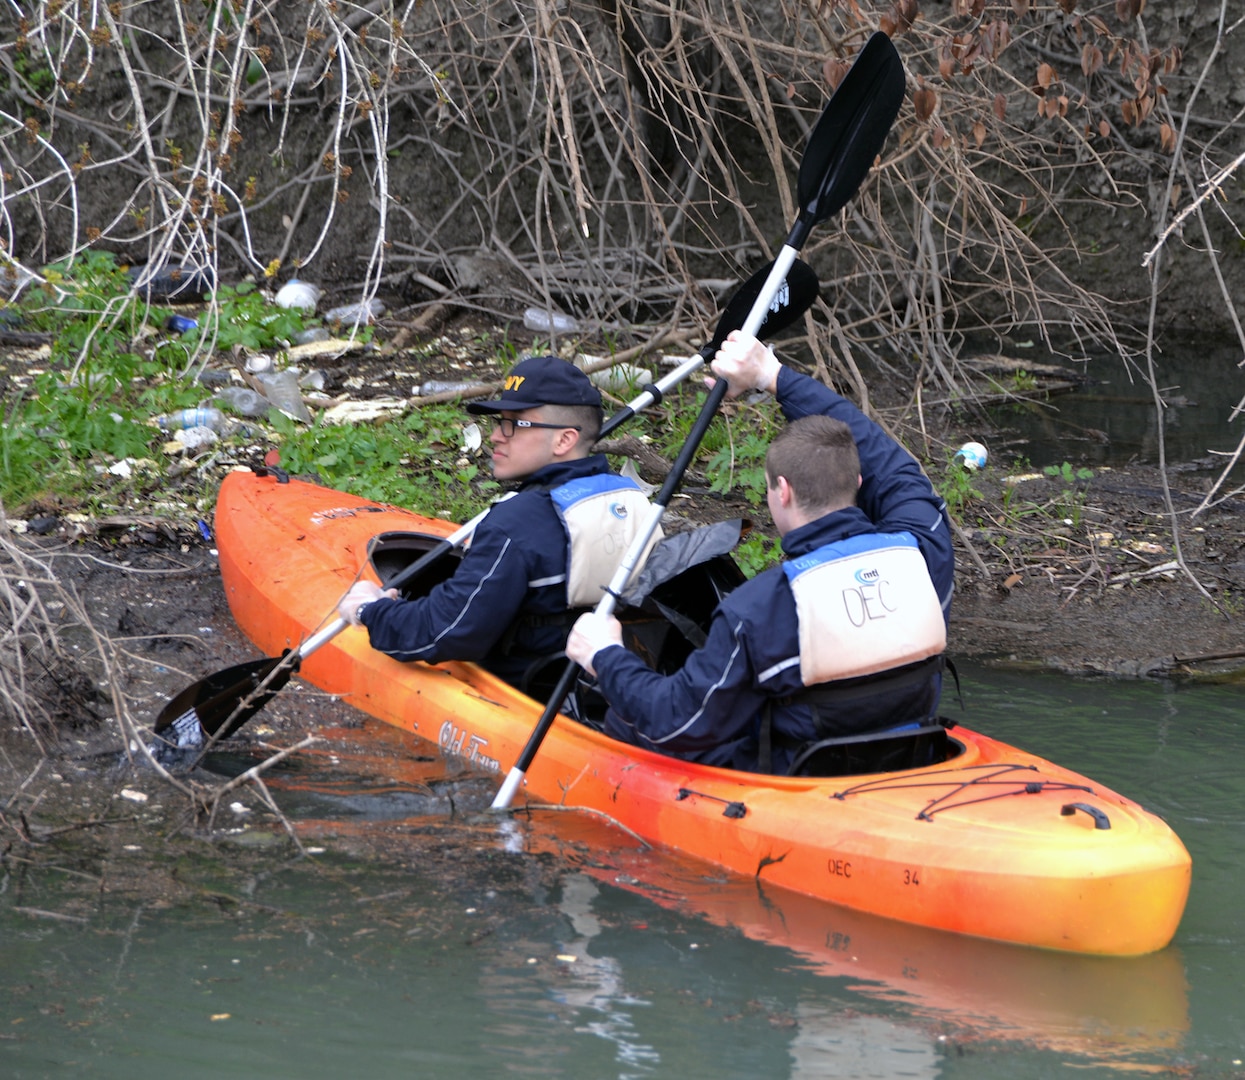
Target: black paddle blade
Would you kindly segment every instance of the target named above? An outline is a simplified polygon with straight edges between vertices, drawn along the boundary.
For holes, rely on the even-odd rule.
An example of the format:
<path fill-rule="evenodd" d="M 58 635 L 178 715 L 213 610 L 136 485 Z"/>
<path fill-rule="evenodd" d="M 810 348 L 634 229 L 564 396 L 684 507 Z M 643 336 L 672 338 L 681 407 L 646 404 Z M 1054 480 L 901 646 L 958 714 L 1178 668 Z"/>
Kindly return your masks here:
<path fill-rule="evenodd" d="M 227 668 L 188 686 L 167 704 L 157 718 L 153 730 L 165 743 L 180 748 L 198 747 L 209 737 L 226 738 L 250 719 L 286 684 L 297 669 L 298 661 L 283 663 L 288 652 L 279 658 L 264 658 Z M 266 678 L 268 684 L 258 689 Z"/>
<path fill-rule="evenodd" d="M 796 259 L 788 272 L 785 283 L 774 298 L 756 335 L 758 339 L 765 340 L 796 322 L 812 305 L 819 295 L 820 285 L 816 274 L 806 262 Z M 701 355 L 709 360 L 718 351 L 730 332 L 742 327 L 768 278 L 774 264 L 772 260 L 749 278 L 734 294 L 720 317 L 712 339 L 701 349 Z"/>
<path fill-rule="evenodd" d="M 788 243 L 798 250 L 814 225 L 841 210 L 859 189 L 882 147 L 906 94 L 906 77 L 902 62 L 890 38 L 879 30 L 870 37 L 828 103 L 809 138 L 798 177 L 798 194 L 801 211 Z"/>

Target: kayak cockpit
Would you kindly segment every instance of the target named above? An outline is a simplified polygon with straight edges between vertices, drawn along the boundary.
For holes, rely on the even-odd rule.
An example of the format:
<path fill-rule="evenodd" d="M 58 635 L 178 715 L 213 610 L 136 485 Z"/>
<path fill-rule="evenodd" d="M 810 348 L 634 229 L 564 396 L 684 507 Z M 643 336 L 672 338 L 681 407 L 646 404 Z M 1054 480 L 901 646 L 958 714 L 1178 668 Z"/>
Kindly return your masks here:
<path fill-rule="evenodd" d="M 640 580 L 634 582 L 615 612 L 623 626 L 625 644 L 657 671 L 667 675 L 680 669 L 692 651 L 705 641 L 714 610 L 725 595 L 746 579 L 728 553 L 739 538 L 740 522 L 726 522 L 670 537 L 657 549 L 667 556 L 657 566 L 651 557 Z M 795 760 L 789 776 L 828 777 L 885 773 L 922 768 L 956 758 L 965 752 L 964 744 L 947 734 L 954 721 L 940 720 L 931 724 L 822 740 L 805 748 Z M 371 539 L 367 556 L 383 585 L 404 569 L 443 541 L 443 536 L 416 532 L 384 532 Z M 565 665 L 565 656 L 559 652 L 531 669 L 520 690 L 538 701 L 548 698 Z M 453 575 L 463 553 L 456 549 L 401 591 L 405 599 L 417 599 Z M 582 680 L 575 692 L 580 721 L 600 730 L 608 705 L 591 683 Z"/>

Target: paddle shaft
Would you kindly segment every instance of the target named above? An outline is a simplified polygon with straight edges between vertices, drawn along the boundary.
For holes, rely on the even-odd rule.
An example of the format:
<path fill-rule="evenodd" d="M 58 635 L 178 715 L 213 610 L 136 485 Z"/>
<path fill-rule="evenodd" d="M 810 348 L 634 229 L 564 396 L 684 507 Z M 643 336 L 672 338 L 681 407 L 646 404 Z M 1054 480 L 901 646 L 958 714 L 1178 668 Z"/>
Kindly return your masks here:
<path fill-rule="evenodd" d="M 644 408 L 662 399 L 665 392 L 681 382 L 711 359 L 731 331 L 740 328 L 755 336 L 767 337 L 789 326 L 809 308 L 819 292 L 819 284 L 813 270 L 802 262 L 796 265 L 794 248 L 789 258 L 784 258 L 780 274 L 776 263 L 760 268 L 735 293 L 720 317 L 713 338 L 694 356 L 686 360 L 656 383 L 645 387 L 644 391 L 603 425 L 598 439 L 603 438 Z M 757 300 L 764 293 L 772 298 L 751 327 L 745 324 L 746 319 L 753 318 Z M 788 289 L 781 289 L 785 280 Z"/>
<path fill-rule="evenodd" d="M 741 329 L 754 338 L 769 307 L 814 225 L 842 209 L 860 187 L 882 145 L 902 102 L 905 86 L 903 66 L 887 35 L 874 32 L 827 105 L 808 140 L 798 177 L 799 215 Z M 634 567 L 644 553 L 670 500 L 728 388 L 725 380 L 717 380 L 657 501 L 644 531 L 634 539 L 606 595 L 596 609 L 598 614 L 612 615 L 617 596 L 621 595 Z M 578 665 L 570 660 L 534 730 L 500 788 L 490 808 L 497 810 L 508 808 L 552 723 L 575 682 Z"/>
<path fill-rule="evenodd" d="M 654 536 L 668 503 L 675 493 L 728 389 L 727 380 L 719 379 L 714 384 L 659 494 L 653 501 L 651 510 L 643 528 L 633 540 L 595 612 L 607 616 L 614 612 L 618 596 L 623 593 L 631 576 Z M 495 811 L 508 808 L 547 733 L 574 685 L 580 666 L 569 660 L 542 714 L 514 765 L 503 782 L 491 806 Z M 762 320 L 769 301 L 767 297 L 763 306 L 760 298 L 757 302 Z M 751 315 L 745 326 L 754 321 Z M 779 280 L 774 291 L 782 284 Z"/>

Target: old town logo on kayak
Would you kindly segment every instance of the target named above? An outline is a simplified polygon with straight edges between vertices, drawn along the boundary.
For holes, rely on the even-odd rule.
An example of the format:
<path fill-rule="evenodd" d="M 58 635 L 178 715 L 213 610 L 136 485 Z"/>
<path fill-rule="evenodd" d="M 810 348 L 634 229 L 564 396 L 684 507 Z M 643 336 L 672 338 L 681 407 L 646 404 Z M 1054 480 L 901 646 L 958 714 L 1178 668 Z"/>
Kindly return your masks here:
<path fill-rule="evenodd" d="M 501 770 L 499 761 L 483 752 L 489 743 L 487 739 L 458 727 L 453 721 L 446 719 L 440 729 L 438 743 L 441 749 L 448 754 L 465 759 L 468 763 L 498 774 Z"/>
<path fill-rule="evenodd" d="M 370 506 L 365 505 L 357 507 L 342 507 L 332 508 L 317 512 L 311 515 L 310 520 L 311 524 L 318 525 L 326 521 L 353 518 L 364 514 L 397 512 L 410 514 L 411 512 L 398 507 L 375 505 Z"/>

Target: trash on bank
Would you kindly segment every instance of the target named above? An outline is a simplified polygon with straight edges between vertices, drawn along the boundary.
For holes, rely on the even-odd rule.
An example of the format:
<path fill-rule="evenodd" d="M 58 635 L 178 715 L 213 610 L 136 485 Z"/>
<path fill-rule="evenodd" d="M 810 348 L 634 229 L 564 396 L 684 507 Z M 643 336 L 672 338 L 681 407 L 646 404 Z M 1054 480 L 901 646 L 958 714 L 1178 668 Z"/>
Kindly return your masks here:
<path fill-rule="evenodd" d="M 369 301 L 336 307 L 326 312 L 323 318 L 326 323 L 339 323 L 343 325 L 365 325 L 373 319 L 378 318 L 385 313 L 385 305 L 376 298 Z"/>
<path fill-rule="evenodd" d="M 272 404 L 264 395 L 248 387 L 232 385 L 224 387 L 212 399 L 240 415 L 253 418 L 265 417 Z"/>
<path fill-rule="evenodd" d="M 378 398 L 366 401 L 350 402 L 341 402 L 326 409 L 322 415 L 322 422 L 330 424 L 347 424 L 364 423 L 401 414 L 407 407 L 407 400 L 385 399 Z"/>
<path fill-rule="evenodd" d="M 291 279 L 277 291 L 274 300 L 277 306 L 287 309 L 296 309 L 314 312 L 321 293 L 319 286 L 297 279 Z"/>
<path fill-rule="evenodd" d="M 314 358 L 336 358 L 348 353 L 369 350 L 373 350 L 374 346 L 366 342 L 342 338 L 326 338 L 325 339 L 305 342 L 293 345 L 286 353 L 291 363 Z"/>
<path fill-rule="evenodd" d="M 254 377 L 262 388 L 264 395 L 271 404 L 290 417 L 304 423 L 310 424 L 313 418 L 303 401 L 297 369 L 288 368 L 278 372 L 261 372 Z"/>
<path fill-rule="evenodd" d="M 576 319 L 558 312 L 552 312 L 536 307 L 530 307 L 525 310 L 523 320 L 525 328 L 533 331 L 542 332 L 571 333 L 577 332 L 580 328 Z"/>
<path fill-rule="evenodd" d="M 178 315 L 172 315 L 165 321 L 165 329 L 178 334 L 186 334 L 198 328 L 198 323 L 196 319 Z"/>
<path fill-rule="evenodd" d="M 155 424 L 163 430 L 170 431 L 197 428 L 208 428 L 218 432 L 225 426 L 225 417 L 221 411 L 213 407 L 199 407 L 178 410 L 173 413 L 155 417 Z"/>
<path fill-rule="evenodd" d="M 427 380 L 415 390 L 415 396 L 429 396 L 439 394 L 459 394 L 467 391 L 480 389 L 484 384 L 477 381 L 461 381 Z"/>

